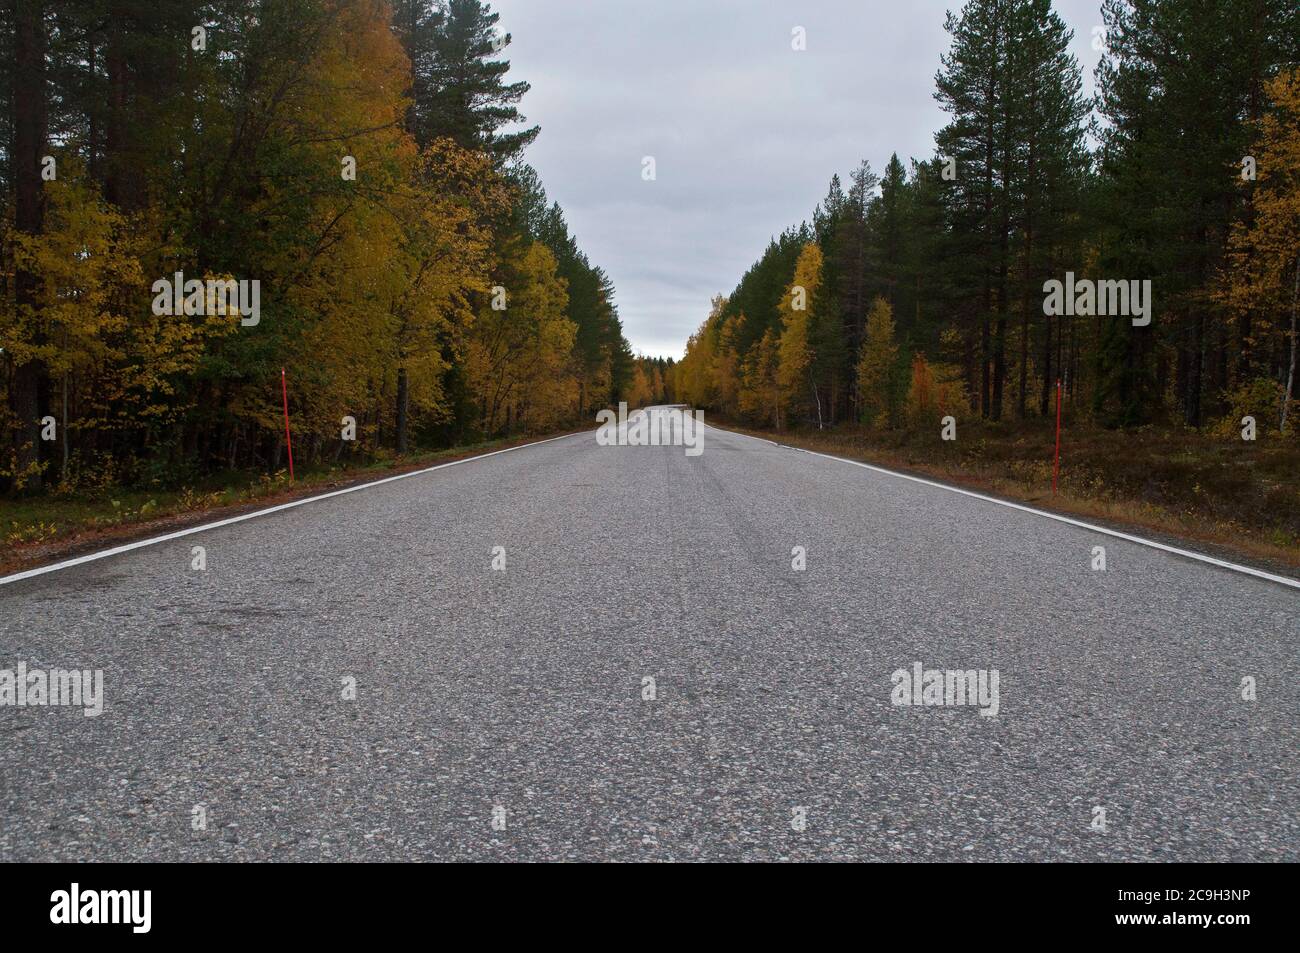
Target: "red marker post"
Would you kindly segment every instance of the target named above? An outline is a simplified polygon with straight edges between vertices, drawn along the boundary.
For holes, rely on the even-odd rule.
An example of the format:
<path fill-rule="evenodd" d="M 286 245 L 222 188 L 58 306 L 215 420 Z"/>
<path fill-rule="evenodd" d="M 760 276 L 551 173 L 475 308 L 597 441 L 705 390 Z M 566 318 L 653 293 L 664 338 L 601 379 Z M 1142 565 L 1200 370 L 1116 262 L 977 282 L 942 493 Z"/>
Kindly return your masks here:
<path fill-rule="evenodd" d="M 1061 379 L 1057 380 L 1057 402 L 1055 456 L 1053 482 L 1053 495 L 1056 496 L 1059 471 L 1061 418 L 1061 400 L 1062 396 Z"/>
<path fill-rule="evenodd" d="M 285 370 L 282 366 L 282 390 L 284 413 L 286 440 L 288 452 L 290 477 L 291 485 L 294 480 L 294 476 L 292 446 L 289 421 L 287 397 L 287 382 Z"/>

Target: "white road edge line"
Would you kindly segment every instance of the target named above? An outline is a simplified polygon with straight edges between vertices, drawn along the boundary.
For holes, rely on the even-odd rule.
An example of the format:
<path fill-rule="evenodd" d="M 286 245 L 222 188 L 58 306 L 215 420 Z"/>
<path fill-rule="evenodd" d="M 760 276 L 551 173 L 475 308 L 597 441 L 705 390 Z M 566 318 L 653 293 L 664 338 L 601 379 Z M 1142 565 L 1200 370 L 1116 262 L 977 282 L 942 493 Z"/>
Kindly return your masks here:
<path fill-rule="evenodd" d="M 1197 553 L 1035 508 L 854 460 L 809 450 L 750 435 L 715 427 L 725 432 L 769 443 L 782 448 L 856 466 L 887 475 L 933 487 L 1040 516 L 1102 534 L 1248 575 L 1300 590 L 1300 580 L 1271 573 Z"/>
<path fill-rule="evenodd" d="M 188 528 L 160 536 L 134 542 L 64 561 L 0 577 L 0 585 L 11 583 L 168 541 L 238 523 L 243 521 L 411 477 L 422 475 L 448 467 L 470 462 L 591 432 L 584 430 L 519 445 L 447 462 L 430 467 L 358 484 L 338 490 L 307 497 L 228 518 Z"/>

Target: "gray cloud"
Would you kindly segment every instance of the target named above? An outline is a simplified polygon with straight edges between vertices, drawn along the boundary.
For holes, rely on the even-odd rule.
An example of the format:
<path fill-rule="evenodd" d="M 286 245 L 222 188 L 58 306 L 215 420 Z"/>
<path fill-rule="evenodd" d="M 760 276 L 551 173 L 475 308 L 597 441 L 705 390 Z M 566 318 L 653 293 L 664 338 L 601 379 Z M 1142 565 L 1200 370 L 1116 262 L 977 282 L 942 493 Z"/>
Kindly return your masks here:
<path fill-rule="evenodd" d="M 892 151 L 904 159 L 929 157 L 944 115 L 932 97 L 939 56 L 948 47 L 943 11 L 960 4 L 914 0 L 827 0 L 799 3 L 747 0 L 494 0 L 501 27 L 512 34 L 510 79 L 527 79 L 533 87 L 521 106 L 531 122 L 541 123 L 543 133 L 527 153 L 553 199 L 560 202 L 581 247 L 612 276 L 627 336 L 641 353 L 680 356 L 687 338 L 706 316 L 711 295 L 730 291 L 772 236 L 810 216 L 835 171 L 843 177 L 865 157 L 879 173 Z M 1059 0 L 1055 6 L 1076 34 L 1073 50 L 1085 69 L 1085 91 L 1091 91 L 1091 72 L 1099 55 L 1091 49 L 1092 28 L 1101 23 L 1098 0 Z M 797 25 L 807 30 L 807 51 L 791 50 L 791 29 Z M 641 181 L 641 159 L 655 156 L 658 181 Z"/>

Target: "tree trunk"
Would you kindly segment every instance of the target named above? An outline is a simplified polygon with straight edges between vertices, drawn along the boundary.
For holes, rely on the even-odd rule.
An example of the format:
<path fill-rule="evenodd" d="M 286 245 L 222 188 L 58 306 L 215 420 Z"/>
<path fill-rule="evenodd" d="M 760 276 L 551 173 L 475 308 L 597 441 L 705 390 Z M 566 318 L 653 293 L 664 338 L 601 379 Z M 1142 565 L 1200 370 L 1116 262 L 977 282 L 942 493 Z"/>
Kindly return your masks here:
<path fill-rule="evenodd" d="M 68 474 L 69 454 L 68 407 L 69 373 L 65 371 L 62 380 L 61 392 L 62 410 L 60 430 L 62 438 L 62 446 L 61 481 L 66 482 Z"/>
<path fill-rule="evenodd" d="M 1192 321 L 1193 338 L 1187 358 L 1188 362 L 1184 406 L 1184 414 L 1187 424 L 1196 428 L 1201 427 L 1201 399 L 1204 356 L 1204 313 L 1198 309 Z"/>
<path fill-rule="evenodd" d="M 398 454 L 406 454 L 408 447 L 408 422 L 409 392 L 407 371 L 404 367 L 398 369 L 396 407 L 396 448 Z"/>
<path fill-rule="evenodd" d="M 1295 282 L 1291 312 L 1290 333 L 1290 352 L 1289 367 L 1283 403 L 1280 428 L 1282 432 L 1286 431 L 1289 407 L 1292 398 L 1297 358 L 1297 310 L 1300 305 L 1300 256 L 1297 261 Z"/>
<path fill-rule="evenodd" d="M 1050 414 L 1051 404 L 1051 378 L 1053 365 L 1052 358 L 1053 336 L 1053 322 L 1050 316 L 1044 315 L 1044 335 L 1042 357 L 1042 386 L 1040 394 L 1040 415 L 1045 417 Z M 1059 325 L 1061 320 L 1058 316 L 1057 322 L 1059 335 Z"/>

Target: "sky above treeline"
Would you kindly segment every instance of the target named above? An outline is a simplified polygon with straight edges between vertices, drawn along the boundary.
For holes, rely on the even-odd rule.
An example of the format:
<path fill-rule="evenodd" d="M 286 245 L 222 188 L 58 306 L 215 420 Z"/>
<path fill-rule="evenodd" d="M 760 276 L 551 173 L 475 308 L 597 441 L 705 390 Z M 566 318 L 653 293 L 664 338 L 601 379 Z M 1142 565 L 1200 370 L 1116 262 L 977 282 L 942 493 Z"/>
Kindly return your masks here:
<path fill-rule="evenodd" d="M 640 354 L 681 358 L 687 338 L 707 316 L 712 295 L 729 292 L 775 234 L 808 218 L 836 172 L 843 178 L 865 157 L 878 175 L 895 150 L 904 162 L 933 155 L 933 135 L 947 120 L 932 95 L 940 56 L 950 46 L 943 16 L 962 4 L 937 0 L 650 0 L 489 0 L 511 38 L 509 79 L 532 83 L 521 109 L 543 132 L 527 153 L 553 200 L 560 202 L 580 247 L 612 277 L 627 338 Z M 1102 25 L 1099 0 L 1056 0 L 1055 8 L 1075 34 L 1071 49 L 1084 70 L 1084 93 L 1091 96 L 1099 52 L 1093 49 L 1093 30 Z M 792 50 L 792 29 L 805 28 L 806 50 Z M 656 180 L 642 179 L 644 156 L 654 156 Z"/>

